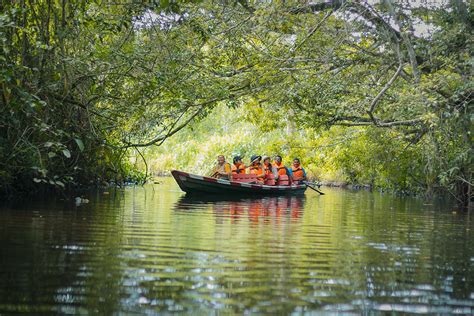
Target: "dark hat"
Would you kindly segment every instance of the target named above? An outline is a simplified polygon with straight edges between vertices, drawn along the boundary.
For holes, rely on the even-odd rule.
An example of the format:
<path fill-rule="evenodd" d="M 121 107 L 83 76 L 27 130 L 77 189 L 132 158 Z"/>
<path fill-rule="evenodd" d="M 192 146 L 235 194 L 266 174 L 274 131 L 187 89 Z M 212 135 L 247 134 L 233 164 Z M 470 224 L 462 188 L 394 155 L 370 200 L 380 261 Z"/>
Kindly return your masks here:
<path fill-rule="evenodd" d="M 256 160 L 259 160 L 260 158 L 260 161 L 262 157 L 258 155 L 252 155 L 250 159 L 251 164 L 252 163 Z"/>
<path fill-rule="evenodd" d="M 236 163 L 238 161 L 242 160 L 242 157 L 238 155 L 237 155 L 233 157 L 233 162 Z"/>

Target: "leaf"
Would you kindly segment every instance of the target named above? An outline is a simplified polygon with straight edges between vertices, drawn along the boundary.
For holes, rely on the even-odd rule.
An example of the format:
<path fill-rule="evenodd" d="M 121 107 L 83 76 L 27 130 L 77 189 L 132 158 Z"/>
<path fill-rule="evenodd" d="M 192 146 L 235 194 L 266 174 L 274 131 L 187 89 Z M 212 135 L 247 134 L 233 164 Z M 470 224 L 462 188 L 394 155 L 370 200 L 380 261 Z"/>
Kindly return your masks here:
<path fill-rule="evenodd" d="M 81 139 L 77 138 L 75 138 L 75 141 L 79 148 L 81 152 L 84 150 L 84 145 Z"/>
<path fill-rule="evenodd" d="M 58 180 L 59 181 L 55 181 L 56 185 L 57 185 L 63 188 L 65 187 L 64 183 Z"/>
<path fill-rule="evenodd" d="M 33 181 L 36 183 L 40 183 L 41 181 L 41 179 L 35 178 L 33 178 Z"/>
<path fill-rule="evenodd" d="M 69 150 L 67 149 L 63 149 L 62 151 L 65 157 L 70 158 L 71 156 L 71 154 Z"/>
<path fill-rule="evenodd" d="M 52 158 L 56 156 L 56 153 L 52 152 L 49 152 L 48 155 L 49 158 Z"/>

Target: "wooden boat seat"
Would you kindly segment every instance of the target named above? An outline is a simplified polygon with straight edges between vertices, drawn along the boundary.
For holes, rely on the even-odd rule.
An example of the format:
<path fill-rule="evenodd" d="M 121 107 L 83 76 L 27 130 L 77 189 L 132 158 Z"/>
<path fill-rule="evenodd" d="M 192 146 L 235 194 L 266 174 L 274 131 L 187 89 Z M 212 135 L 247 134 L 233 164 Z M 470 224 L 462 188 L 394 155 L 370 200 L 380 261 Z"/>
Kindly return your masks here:
<path fill-rule="evenodd" d="M 257 177 L 256 175 L 252 174 L 233 174 L 232 177 L 232 181 L 248 183 L 256 183 L 258 182 Z"/>
<path fill-rule="evenodd" d="M 290 180 L 288 175 L 279 175 L 277 183 L 277 185 L 281 186 L 282 185 L 290 185 Z"/>
<path fill-rule="evenodd" d="M 264 184 L 267 185 L 275 185 L 276 183 L 275 178 L 274 180 L 274 175 L 272 174 L 270 174 L 265 177 L 265 181 Z"/>

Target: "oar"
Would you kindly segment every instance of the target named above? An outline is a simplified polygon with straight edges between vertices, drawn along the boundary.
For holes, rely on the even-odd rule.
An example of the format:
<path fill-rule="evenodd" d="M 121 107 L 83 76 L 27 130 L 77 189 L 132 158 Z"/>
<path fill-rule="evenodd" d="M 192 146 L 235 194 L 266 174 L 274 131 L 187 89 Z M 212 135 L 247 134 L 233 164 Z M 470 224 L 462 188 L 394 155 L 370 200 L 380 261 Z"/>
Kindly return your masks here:
<path fill-rule="evenodd" d="M 312 185 L 317 187 L 319 189 L 321 187 L 321 183 L 310 182 L 308 181 L 304 181 L 306 185 L 307 184 Z"/>
<path fill-rule="evenodd" d="M 309 182 L 303 182 L 307 185 L 306 186 L 317 192 L 321 195 L 325 195 L 325 193 L 321 191 L 320 191 L 312 186 L 307 183 Z"/>

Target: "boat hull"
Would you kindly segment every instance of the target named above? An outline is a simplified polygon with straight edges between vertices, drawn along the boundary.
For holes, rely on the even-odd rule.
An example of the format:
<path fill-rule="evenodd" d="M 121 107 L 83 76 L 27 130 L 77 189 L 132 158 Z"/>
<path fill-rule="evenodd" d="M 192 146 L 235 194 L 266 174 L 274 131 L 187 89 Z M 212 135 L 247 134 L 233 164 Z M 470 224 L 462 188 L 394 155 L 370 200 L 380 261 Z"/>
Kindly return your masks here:
<path fill-rule="evenodd" d="M 276 186 L 272 186 L 231 181 L 196 175 L 176 170 L 172 170 L 171 173 L 182 190 L 187 193 L 192 194 L 209 194 L 232 195 L 291 195 L 304 194 L 307 185 Z"/>

